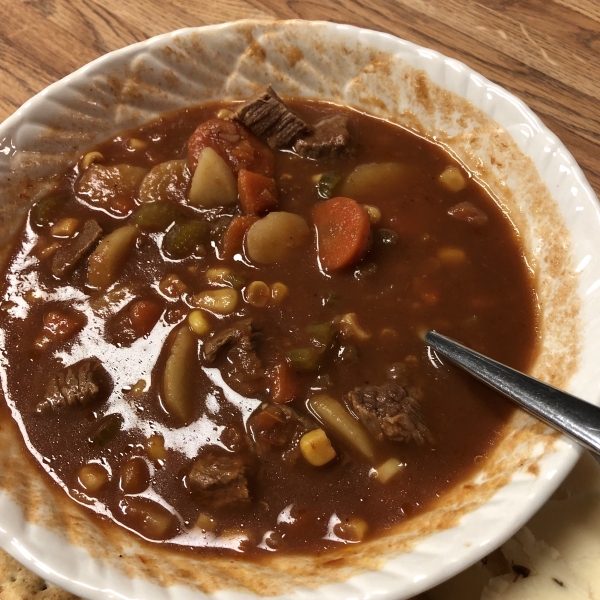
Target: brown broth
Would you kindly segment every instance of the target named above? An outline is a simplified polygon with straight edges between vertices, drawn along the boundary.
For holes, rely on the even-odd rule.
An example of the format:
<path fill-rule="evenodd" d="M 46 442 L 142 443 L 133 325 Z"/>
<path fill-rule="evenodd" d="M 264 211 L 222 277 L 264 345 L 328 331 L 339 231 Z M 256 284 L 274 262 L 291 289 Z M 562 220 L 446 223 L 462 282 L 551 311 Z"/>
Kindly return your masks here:
<path fill-rule="evenodd" d="M 37 259 L 40 245 L 51 243 L 47 230 L 26 226 L 9 266 L 0 323 L 6 358 L 6 398 L 11 409 L 17 412 L 25 441 L 44 469 L 72 497 L 95 513 L 139 531 L 140 523 L 122 512 L 125 495 L 119 486 L 119 469 L 131 457 L 142 457 L 149 467 L 151 487 L 140 496 L 163 501 L 177 517 L 177 534 L 162 542 L 203 552 L 242 551 L 251 559 L 270 551 L 315 553 L 347 543 L 336 524 L 357 516 L 368 522 L 369 536 L 376 536 L 427 508 L 428 504 L 472 473 L 494 445 L 513 410 L 505 400 L 430 354 L 419 334 L 433 328 L 517 369 L 527 370 L 536 348 L 536 299 L 533 282 L 512 222 L 473 178 L 461 192 L 447 191 L 438 181 L 439 173 L 456 162 L 439 146 L 397 126 L 354 111 L 312 102 L 293 102 L 293 109 L 310 123 L 325 114 L 347 111 L 357 150 L 351 160 L 304 160 L 290 152 L 275 152 L 275 176 L 279 190 L 279 209 L 296 213 L 311 221 L 310 208 L 319 200 L 313 176 L 330 171 L 345 175 L 359 164 L 392 161 L 407 165 L 405 184 L 392 190 L 383 182 L 367 196 L 354 199 L 380 208 L 383 220 L 374 227 L 395 230 L 399 240 L 389 247 L 374 240 L 366 257 L 356 266 L 328 275 L 318 268 L 314 243 L 290 263 L 256 266 L 246 260 L 221 261 L 210 247 L 206 256 L 166 261 L 159 250 L 162 233 L 141 235 L 114 287 L 123 293 L 115 296 L 108 326 L 103 321 L 111 306 L 101 308 L 103 293 L 85 287 L 85 260 L 67 281 L 58 281 L 50 272 L 48 259 Z M 189 372 L 195 399 L 193 422 L 182 428 L 161 408 L 160 381 L 173 331 L 192 309 L 162 296 L 156 284 L 169 273 L 177 273 L 194 293 L 208 288 L 201 275 L 207 267 L 228 265 L 247 281 L 285 282 L 290 292 L 280 305 L 257 308 L 241 301 L 233 315 L 210 319 L 215 330 L 244 316 L 262 322 L 260 354 L 266 368 L 291 347 L 307 346 L 307 327 L 353 311 L 371 338 L 355 344 L 359 360 L 346 365 L 330 352 L 318 373 L 298 374 L 303 394 L 290 406 L 315 421 L 305 401 L 322 390 L 324 373 L 332 380 L 325 391 L 339 400 L 356 386 L 383 383 L 391 364 L 405 362 L 412 384 L 421 387 L 423 416 L 434 438 L 434 444 L 379 442 L 378 461 L 394 456 L 406 464 L 402 473 L 383 486 L 372 475 L 373 466 L 331 433 L 338 457 L 323 467 L 311 466 L 300 457 L 292 466 L 270 456 L 262 462 L 260 474 L 251 481 L 251 504 L 217 511 L 203 506 L 189 488 L 187 472 L 203 445 L 232 446 L 224 431 L 234 422 L 240 428 L 253 410 L 269 399 L 263 392 L 244 399 L 221 380 L 213 367 L 225 367 L 224 360 Z M 167 116 L 98 147 L 107 164 L 127 163 L 146 167 L 185 156 L 187 139 L 199 123 L 215 116 L 221 105 L 206 105 Z M 50 372 L 93 355 L 101 360 L 113 380 L 113 392 L 106 401 L 47 416 L 33 411 Z M 32 350 L 45 313 L 58 306 L 84 314 L 88 323 L 75 337 L 42 353 Z M 135 298 L 156 300 L 163 314 L 150 334 L 131 343 L 116 321 L 114 305 L 123 308 Z M 78 166 L 63 179 L 69 194 L 60 215 L 97 220 L 107 233 L 127 222 L 79 202 L 72 193 L 80 172 Z M 108 485 L 94 497 L 85 493 L 78 481 L 78 469 L 88 461 L 103 464 L 111 475 Z M 104 447 L 88 442 L 89 433 L 104 414 L 120 412 L 125 420 L 121 431 Z M 486 212 L 488 223 L 478 228 L 449 216 L 448 209 L 466 200 Z M 163 435 L 167 454 L 163 465 L 147 459 L 147 438 L 153 434 Z M 437 254 L 442 247 L 462 249 L 466 259 L 455 266 L 441 263 Z M 199 211 L 182 205 L 186 214 L 215 221 L 234 210 Z M 209 513 L 217 524 L 214 533 L 193 526 L 201 513 Z M 130 136 L 149 142 L 146 150 L 131 150 L 126 143 Z M 151 385 L 136 396 L 130 389 L 141 378 Z M 272 548 L 264 541 L 274 531 Z"/>

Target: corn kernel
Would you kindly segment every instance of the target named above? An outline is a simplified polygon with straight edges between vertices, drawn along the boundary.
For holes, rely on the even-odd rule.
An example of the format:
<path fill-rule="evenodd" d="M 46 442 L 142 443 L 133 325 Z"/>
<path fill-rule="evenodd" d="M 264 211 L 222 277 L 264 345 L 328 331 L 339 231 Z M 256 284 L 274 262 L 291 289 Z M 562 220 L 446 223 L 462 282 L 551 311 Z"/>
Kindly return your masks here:
<path fill-rule="evenodd" d="M 229 288 L 221 288 L 223 289 L 209 290 L 197 294 L 193 296 L 192 301 L 193 306 L 200 308 L 215 314 L 231 314 L 235 309 L 238 302 L 238 293 L 235 289 Z"/>
<path fill-rule="evenodd" d="M 231 119 L 235 113 L 231 110 L 226 108 L 222 108 L 218 111 L 217 116 L 217 118 L 224 119 Z"/>
<path fill-rule="evenodd" d="M 276 305 L 280 304 L 283 300 L 289 293 L 289 288 L 285 284 L 280 282 L 277 282 L 271 285 L 271 298 L 272 302 Z"/>
<path fill-rule="evenodd" d="M 454 266 L 458 265 L 462 263 L 466 260 L 466 255 L 465 251 L 459 248 L 451 247 L 444 247 L 437 252 L 437 256 L 440 262 L 444 264 Z"/>
<path fill-rule="evenodd" d="M 368 524 L 365 520 L 359 517 L 352 517 L 343 522 L 337 524 L 334 528 L 334 533 L 339 537 L 348 541 L 358 542 L 364 539 L 369 529 Z"/>
<path fill-rule="evenodd" d="M 335 458 L 336 454 L 327 435 L 324 430 L 319 428 L 304 434 L 300 441 L 300 448 L 303 456 L 312 466 L 322 466 Z"/>
<path fill-rule="evenodd" d="M 109 481 L 109 475 L 106 469 L 102 465 L 95 463 L 89 463 L 79 468 L 78 479 L 80 484 L 87 493 L 92 494 L 98 493 Z"/>
<path fill-rule="evenodd" d="M 167 452 L 164 445 L 164 439 L 162 435 L 156 434 L 147 439 L 146 446 L 146 451 L 149 458 L 155 463 L 161 463 L 165 461 L 167 457 Z"/>
<path fill-rule="evenodd" d="M 264 307 L 270 299 L 271 291 L 268 285 L 262 281 L 254 281 L 245 289 L 245 300 L 254 307 Z"/>
<path fill-rule="evenodd" d="M 214 532 L 217 528 L 217 523 L 215 519 L 210 515 L 206 513 L 200 513 L 196 521 L 195 526 L 203 531 L 208 532 Z"/>
<path fill-rule="evenodd" d="M 381 213 L 380 209 L 372 205 L 365 204 L 361 206 L 367 211 L 371 225 L 377 225 L 381 220 Z"/>
<path fill-rule="evenodd" d="M 93 163 L 101 161 L 105 158 L 100 152 L 96 151 L 92 151 L 84 155 L 81 161 L 81 166 L 84 170 L 90 167 Z"/>
<path fill-rule="evenodd" d="M 79 220 L 72 218 L 63 218 L 54 225 L 51 230 L 51 234 L 56 237 L 68 237 L 73 235 L 77 230 L 79 226 Z"/>
<path fill-rule="evenodd" d="M 382 483 L 386 483 L 392 478 L 402 471 L 405 466 L 402 462 L 395 458 L 390 458 L 375 470 L 375 474 L 378 481 Z"/>
<path fill-rule="evenodd" d="M 169 298 L 177 298 L 188 291 L 188 286 L 175 274 L 167 274 L 160 282 L 158 287 L 162 294 Z"/>
<path fill-rule="evenodd" d="M 200 310 L 193 310 L 188 316 L 188 321 L 189 325 L 195 334 L 201 337 L 205 335 L 210 332 L 211 326 L 205 314 Z"/>
<path fill-rule="evenodd" d="M 439 179 L 444 186 L 451 191 L 457 192 L 465 188 L 467 184 L 467 181 L 461 170 L 455 166 L 448 167 L 440 174 Z"/>
<path fill-rule="evenodd" d="M 142 140 L 138 138 L 129 138 L 128 142 L 127 143 L 128 147 L 133 150 L 143 150 L 147 148 L 148 146 L 148 142 L 144 140 Z"/>
<path fill-rule="evenodd" d="M 130 393 L 135 396 L 140 396 L 145 390 L 147 385 L 145 380 L 141 379 L 140 378 L 132 387 L 131 385 Z"/>

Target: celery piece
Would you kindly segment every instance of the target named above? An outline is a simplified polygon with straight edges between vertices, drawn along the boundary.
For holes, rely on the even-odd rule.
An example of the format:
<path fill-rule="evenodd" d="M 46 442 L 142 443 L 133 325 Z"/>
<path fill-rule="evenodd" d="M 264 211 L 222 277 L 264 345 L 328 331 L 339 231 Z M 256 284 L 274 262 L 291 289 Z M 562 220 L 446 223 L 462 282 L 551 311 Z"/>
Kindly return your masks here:
<path fill-rule="evenodd" d="M 175 224 L 167 233 L 164 238 L 162 246 L 163 250 L 168 257 L 177 260 L 185 258 L 194 253 L 198 246 L 204 243 L 208 240 L 209 230 L 209 225 L 202 221 L 193 220 L 182 223 Z"/>
<path fill-rule="evenodd" d="M 183 214 L 178 208 L 171 204 L 160 202 L 150 202 L 139 207 L 132 217 L 131 222 L 141 230 L 151 232 L 159 232 L 164 231 L 174 222 L 179 221 L 183 218 Z"/>
<path fill-rule="evenodd" d="M 295 369 L 301 371 L 313 371 L 317 369 L 323 351 L 320 349 L 309 347 L 311 348 L 296 348 L 289 351 L 288 356 L 291 366 Z"/>

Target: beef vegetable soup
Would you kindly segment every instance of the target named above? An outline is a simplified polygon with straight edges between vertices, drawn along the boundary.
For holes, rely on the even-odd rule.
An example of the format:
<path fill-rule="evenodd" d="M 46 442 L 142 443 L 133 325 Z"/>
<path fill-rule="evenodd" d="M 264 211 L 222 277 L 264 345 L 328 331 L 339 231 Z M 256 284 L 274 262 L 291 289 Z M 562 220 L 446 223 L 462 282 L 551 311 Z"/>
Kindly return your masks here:
<path fill-rule="evenodd" d="M 435 143 L 395 125 L 346 108 L 313 101 L 283 101 L 269 87 L 245 102 L 212 104 L 180 111 L 118 136 L 84 155 L 53 190 L 32 207 L 8 269 L 0 315 L 6 402 L 40 468 L 77 501 L 107 521 L 114 521 L 151 540 L 204 552 L 242 552 L 253 558 L 272 552 L 318 552 L 378 536 L 417 513 L 478 468 L 502 432 L 512 410 L 507 403 L 475 381 L 441 363 L 422 341 L 423 332 L 433 327 L 515 368 L 526 369 L 536 348 L 536 305 L 532 279 L 512 223 L 485 191 L 454 159 Z"/>

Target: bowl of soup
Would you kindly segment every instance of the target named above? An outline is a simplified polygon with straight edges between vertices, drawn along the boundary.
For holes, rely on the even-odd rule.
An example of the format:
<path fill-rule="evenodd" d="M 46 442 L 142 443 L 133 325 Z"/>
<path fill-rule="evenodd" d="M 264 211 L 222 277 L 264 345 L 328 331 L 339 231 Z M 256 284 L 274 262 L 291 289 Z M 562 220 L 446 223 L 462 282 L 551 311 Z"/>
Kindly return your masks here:
<path fill-rule="evenodd" d="M 565 148 L 520 101 L 458 62 L 388 35 L 329 23 L 246 21 L 167 34 L 107 55 L 47 89 L 2 124 L 6 152 L 2 152 L 4 267 L 1 313 L 3 406 L 0 436 L 3 546 L 37 572 L 83 597 L 101 598 L 109 591 L 124 598 L 363 597 L 376 592 L 409 598 L 481 558 L 514 532 L 550 495 L 579 456 L 576 447 L 442 360 L 422 339 L 433 328 L 490 356 L 596 403 L 597 322 L 589 319 L 598 305 L 598 207 L 593 193 Z"/>

